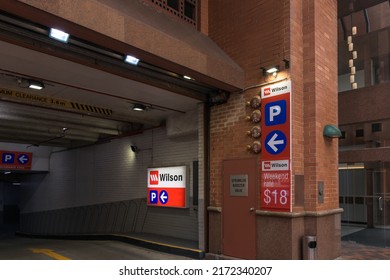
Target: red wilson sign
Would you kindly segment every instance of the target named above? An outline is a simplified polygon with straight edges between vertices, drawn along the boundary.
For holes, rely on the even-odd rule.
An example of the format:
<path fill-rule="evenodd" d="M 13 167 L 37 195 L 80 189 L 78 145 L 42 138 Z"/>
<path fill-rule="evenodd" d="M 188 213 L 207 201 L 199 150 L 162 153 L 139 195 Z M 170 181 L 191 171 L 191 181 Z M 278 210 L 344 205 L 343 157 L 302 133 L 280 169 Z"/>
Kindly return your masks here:
<path fill-rule="evenodd" d="M 187 208 L 187 193 L 186 180 L 187 172 L 186 166 L 176 166 L 174 167 L 150 168 L 148 170 L 148 191 L 147 204 L 150 206 L 170 207 L 179 208 Z"/>
<path fill-rule="evenodd" d="M 261 208 L 265 210 L 274 211 L 291 211 L 291 165 L 290 167 L 291 154 L 291 81 L 287 81 L 274 84 L 261 89 L 262 102 L 261 109 L 264 117 L 261 121 L 262 139 L 262 155 L 261 178 Z"/>

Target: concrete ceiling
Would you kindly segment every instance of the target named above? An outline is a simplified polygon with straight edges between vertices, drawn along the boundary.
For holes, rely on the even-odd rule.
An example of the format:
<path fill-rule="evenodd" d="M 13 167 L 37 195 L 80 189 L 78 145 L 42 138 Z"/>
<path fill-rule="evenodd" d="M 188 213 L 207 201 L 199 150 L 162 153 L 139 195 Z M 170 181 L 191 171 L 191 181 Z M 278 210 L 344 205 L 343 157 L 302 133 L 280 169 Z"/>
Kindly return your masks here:
<path fill-rule="evenodd" d="M 167 117 L 173 114 L 184 114 L 189 111 L 196 109 L 199 100 L 102 71 L 37 51 L 0 41 L 0 142 L 23 143 L 27 145 L 44 145 L 66 147 L 75 147 L 94 143 L 112 138 L 139 132 L 140 130 L 162 124 Z M 45 88 L 39 91 L 27 88 L 27 79 L 32 79 L 44 82 Z M 142 112 L 132 111 L 134 103 L 141 103 L 147 106 L 147 110 Z"/>

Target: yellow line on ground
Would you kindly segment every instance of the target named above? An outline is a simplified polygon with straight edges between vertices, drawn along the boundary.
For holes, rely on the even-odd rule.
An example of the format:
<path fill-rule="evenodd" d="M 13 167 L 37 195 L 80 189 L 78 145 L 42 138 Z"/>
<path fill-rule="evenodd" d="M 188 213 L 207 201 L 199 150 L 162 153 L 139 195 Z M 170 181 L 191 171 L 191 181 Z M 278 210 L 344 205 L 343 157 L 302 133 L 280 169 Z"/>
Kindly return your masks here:
<path fill-rule="evenodd" d="M 135 237 L 130 237 L 130 239 L 132 239 L 144 242 L 149 243 L 155 244 L 161 246 L 165 246 L 173 248 L 181 249 L 195 252 L 200 253 L 203 251 L 201 250 L 185 247 L 164 243 L 149 240 Z M 122 236 L 128 238 L 129 238 L 129 236 L 121 235 L 116 235 L 118 236 Z"/>
<path fill-rule="evenodd" d="M 38 254 L 43 254 L 48 256 L 56 260 L 71 260 L 71 259 L 57 253 L 50 249 L 36 249 L 35 248 L 31 249 L 32 252 Z"/>

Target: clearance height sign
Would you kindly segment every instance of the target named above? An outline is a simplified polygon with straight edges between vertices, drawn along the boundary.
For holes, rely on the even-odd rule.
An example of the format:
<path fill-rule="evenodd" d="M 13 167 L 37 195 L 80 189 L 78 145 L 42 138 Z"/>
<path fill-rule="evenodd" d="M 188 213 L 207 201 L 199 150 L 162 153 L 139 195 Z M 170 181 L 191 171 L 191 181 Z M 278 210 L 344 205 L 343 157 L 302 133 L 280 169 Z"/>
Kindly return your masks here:
<path fill-rule="evenodd" d="M 262 148 L 261 179 L 261 208 L 270 211 L 291 211 L 291 120 L 291 104 L 290 100 L 291 96 L 291 81 L 286 81 L 261 88 L 262 105 L 261 109 L 263 114 L 262 124 Z"/>
<path fill-rule="evenodd" d="M 149 206 L 171 207 L 178 208 L 187 208 L 188 203 L 187 194 L 187 170 L 186 166 L 175 166 L 173 167 L 149 168 L 148 171 L 148 196 L 147 201 Z"/>

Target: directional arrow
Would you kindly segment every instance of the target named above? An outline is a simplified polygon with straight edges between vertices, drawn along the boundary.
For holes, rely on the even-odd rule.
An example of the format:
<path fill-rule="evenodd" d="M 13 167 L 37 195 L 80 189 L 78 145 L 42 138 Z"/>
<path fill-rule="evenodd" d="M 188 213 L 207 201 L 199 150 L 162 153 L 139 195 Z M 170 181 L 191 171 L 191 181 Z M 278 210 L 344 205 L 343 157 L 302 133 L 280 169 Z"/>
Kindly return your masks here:
<path fill-rule="evenodd" d="M 23 154 L 18 157 L 18 161 L 22 164 L 26 164 L 29 160 L 28 156 L 25 154 Z"/>
<path fill-rule="evenodd" d="M 160 201 L 162 204 L 166 204 L 168 201 L 168 193 L 164 190 L 163 189 L 160 193 Z"/>
<path fill-rule="evenodd" d="M 266 147 L 265 147 L 268 152 L 275 155 L 281 153 L 285 148 L 287 143 L 287 139 L 285 135 L 282 131 L 276 130 L 272 131 L 271 131 L 265 139 Z"/>
<path fill-rule="evenodd" d="M 278 136 L 278 135 L 276 132 L 267 143 L 275 153 L 276 152 L 278 151 L 278 147 L 277 149 L 276 145 L 280 145 L 284 144 L 284 140 L 276 140 Z"/>

